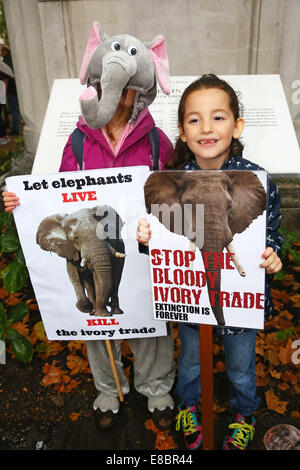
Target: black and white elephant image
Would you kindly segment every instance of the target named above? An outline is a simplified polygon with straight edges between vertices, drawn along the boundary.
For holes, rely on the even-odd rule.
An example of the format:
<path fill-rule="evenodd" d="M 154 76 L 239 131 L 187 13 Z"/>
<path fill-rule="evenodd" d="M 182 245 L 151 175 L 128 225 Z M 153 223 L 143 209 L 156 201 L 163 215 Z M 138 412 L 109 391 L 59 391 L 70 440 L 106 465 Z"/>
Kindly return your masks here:
<path fill-rule="evenodd" d="M 225 247 L 232 254 L 232 258 L 240 274 L 246 276 L 243 268 L 239 262 L 239 258 L 232 245 L 232 241 L 235 234 L 241 234 L 258 217 L 266 210 L 266 192 L 257 175 L 251 171 L 239 171 L 235 170 L 221 171 L 216 170 L 198 171 L 176 171 L 154 172 L 148 178 L 144 186 L 145 200 L 147 212 L 157 217 L 162 224 L 171 231 L 180 235 L 184 235 L 189 238 L 194 249 L 198 246 L 202 254 L 215 252 L 222 253 Z M 164 203 L 170 206 L 180 204 L 182 219 L 179 224 L 171 220 L 171 225 L 167 226 L 164 220 L 163 213 L 158 207 Z M 195 235 L 197 226 L 195 218 L 197 204 L 204 204 L 204 229 L 201 247 Z M 213 290 L 220 293 L 221 281 L 221 269 L 213 266 L 212 257 L 208 257 L 207 271 L 214 273 L 216 278 Z M 218 325 L 225 325 L 223 309 L 217 302 L 212 309 Z M 213 289 L 208 275 L 207 283 L 208 291 Z M 184 211 L 185 205 L 193 210 Z"/>
<path fill-rule="evenodd" d="M 73 286 L 77 299 L 76 305 L 79 310 L 96 316 L 109 316 L 123 313 L 119 305 L 118 290 L 122 275 L 125 258 L 125 246 L 121 236 L 121 231 L 124 224 L 121 218 L 113 208 L 107 205 L 103 205 L 92 208 L 84 208 L 69 214 L 54 214 L 43 219 L 38 228 L 36 236 L 36 242 L 44 250 L 53 252 L 66 259 L 67 272 Z"/>
<path fill-rule="evenodd" d="M 110 37 L 103 32 L 99 23 L 95 21 L 92 27 L 86 48 L 80 71 L 80 84 L 87 84 L 87 89 L 81 94 L 80 101 L 82 115 L 87 124 L 92 128 L 101 128 L 109 122 L 115 113 L 123 91 L 127 89 L 135 90 L 136 94 L 131 117 L 129 123 L 134 123 L 142 109 L 148 107 L 153 101 L 157 93 L 157 81 L 165 94 L 170 94 L 169 65 L 164 36 L 158 35 L 150 43 L 143 43 L 134 37 L 126 34 L 115 35 Z"/>

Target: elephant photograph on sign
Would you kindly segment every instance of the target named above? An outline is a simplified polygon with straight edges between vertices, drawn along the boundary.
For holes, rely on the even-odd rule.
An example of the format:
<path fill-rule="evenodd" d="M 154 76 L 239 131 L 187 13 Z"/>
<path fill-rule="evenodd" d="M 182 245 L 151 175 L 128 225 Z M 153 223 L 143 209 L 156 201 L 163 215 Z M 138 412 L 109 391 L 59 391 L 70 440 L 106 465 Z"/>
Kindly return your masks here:
<path fill-rule="evenodd" d="M 125 246 L 121 236 L 121 231 L 124 224 L 117 212 L 111 206 L 104 205 L 91 208 L 81 209 L 70 214 L 54 214 L 43 219 L 38 228 L 36 236 L 36 242 L 43 250 L 53 252 L 66 259 L 66 267 L 69 278 L 73 286 L 77 300 L 76 307 L 82 312 L 97 316 L 110 316 L 123 313 L 119 305 L 118 290 L 122 275 L 125 259 Z"/>
<path fill-rule="evenodd" d="M 263 214 L 266 208 L 266 192 L 257 175 L 250 171 L 239 171 L 235 170 L 221 171 L 181 171 L 153 172 L 146 181 L 144 188 L 146 208 L 148 213 L 154 215 L 169 231 L 185 236 L 190 239 L 190 248 L 195 251 L 197 245 L 201 253 L 222 253 L 225 247 L 232 255 L 232 259 L 240 275 L 246 275 L 232 244 L 234 235 L 243 233 L 253 221 Z M 207 276 L 207 290 L 221 291 L 221 269 L 213 265 L 213 257 L 209 257 L 206 268 L 208 272 L 214 273 L 215 282 L 212 287 L 209 276 Z M 203 236 L 200 243 L 196 236 L 197 226 L 195 206 L 199 204 L 204 205 L 204 219 Z M 166 226 L 166 220 L 163 216 L 162 203 L 173 208 L 179 205 L 181 209 L 182 218 L 180 222 L 174 220 L 174 216 L 170 210 L 171 219 Z M 218 324 L 225 326 L 223 307 L 217 303 L 211 308 Z M 192 210 L 184 211 L 185 206 L 189 208 L 192 206 Z"/>

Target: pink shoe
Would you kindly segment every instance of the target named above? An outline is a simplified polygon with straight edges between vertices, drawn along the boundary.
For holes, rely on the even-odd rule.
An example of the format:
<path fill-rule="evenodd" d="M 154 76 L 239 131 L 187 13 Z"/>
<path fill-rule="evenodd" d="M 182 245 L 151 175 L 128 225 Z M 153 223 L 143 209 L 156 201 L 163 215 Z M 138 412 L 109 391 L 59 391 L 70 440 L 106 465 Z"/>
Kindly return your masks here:
<path fill-rule="evenodd" d="M 228 427 L 231 431 L 231 435 L 226 435 L 223 445 L 223 450 L 246 450 L 251 439 L 252 440 L 255 432 L 255 428 L 256 422 L 253 416 L 247 417 L 242 416 L 241 414 L 237 414 L 234 420 L 230 423 Z"/>

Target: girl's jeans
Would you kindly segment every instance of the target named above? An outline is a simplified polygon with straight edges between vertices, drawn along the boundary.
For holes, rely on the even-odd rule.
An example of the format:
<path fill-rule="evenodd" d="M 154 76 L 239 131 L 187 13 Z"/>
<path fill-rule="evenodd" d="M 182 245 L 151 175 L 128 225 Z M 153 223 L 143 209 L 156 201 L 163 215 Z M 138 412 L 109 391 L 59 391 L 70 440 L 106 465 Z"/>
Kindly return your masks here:
<path fill-rule="evenodd" d="M 232 385 L 232 391 L 230 401 L 231 408 L 244 416 L 250 415 L 257 409 L 259 402 L 259 398 L 256 393 L 256 377 L 255 373 L 256 357 L 255 349 L 256 339 L 256 330 L 246 330 L 242 333 L 233 335 L 227 334 L 223 335 L 224 340 L 224 344 L 226 368 L 228 377 Z M 200 379 L 200 360 L 199 329 L 187 326 L 183 323 L 179 323 L 179 332 L 181 343 L 181 351 L 178 360 L 178 379 L 175 392 L 181 404 L 191 406 L 199 403 L 201 394 Z"/>

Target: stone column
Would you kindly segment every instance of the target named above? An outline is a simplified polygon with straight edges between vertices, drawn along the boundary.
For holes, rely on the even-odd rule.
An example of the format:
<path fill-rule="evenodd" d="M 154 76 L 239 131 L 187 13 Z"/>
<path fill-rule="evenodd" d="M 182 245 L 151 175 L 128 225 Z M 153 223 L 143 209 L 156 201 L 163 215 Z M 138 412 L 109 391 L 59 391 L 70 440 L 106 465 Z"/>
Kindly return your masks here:
<path fill-rule="evenodd" d="M 17 88 L 20 110 L 23 119 L 25 124 L 24 128 L 25 156 L 28 161 L 29 167 L 35 154 L 46 109 L 49 98 L 49 89 L 45 65 L 44 53 L 43 49 L 38 4 L 38 0 L 4 0 L 4 9 L 7 26 Z"/>

